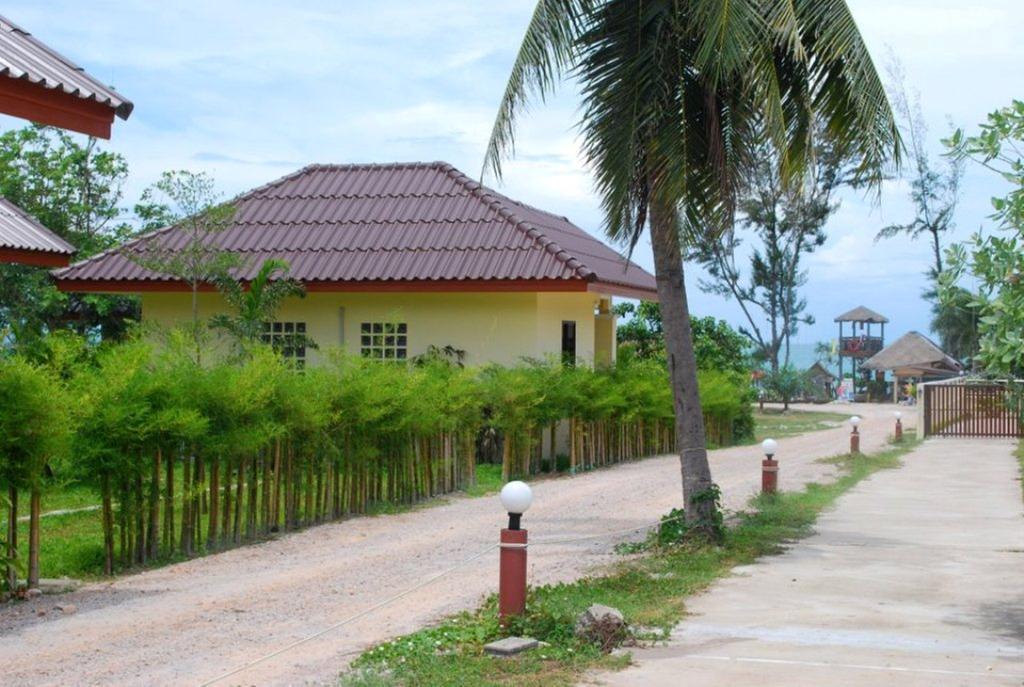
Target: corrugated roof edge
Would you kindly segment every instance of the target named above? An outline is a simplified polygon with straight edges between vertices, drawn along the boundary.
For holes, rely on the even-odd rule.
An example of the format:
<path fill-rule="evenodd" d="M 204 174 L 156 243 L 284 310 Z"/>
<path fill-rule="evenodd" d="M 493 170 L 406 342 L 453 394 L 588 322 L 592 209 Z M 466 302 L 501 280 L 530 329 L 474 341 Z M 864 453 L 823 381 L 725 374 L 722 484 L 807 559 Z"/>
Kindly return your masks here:
<path fill-rule="evenodd" d="M 22 35 L 24 39 L 30 42 L 40 49 L 51 54 L 70 68 L 80 73 L 83 78 L 91 82 L 97 87 L 97 91 L 107 91 L 115 94 L 121 102 L 116 105 L 112 103 L 110 98 L 101 99 L 96 92 L 90 97 L 82 97 L 86 100 L 92 100 L 97 103 L 109 105 L 122 120 L 127 120 L 134 108 L 134 104 L 126 98 L 114 87 L 104 84 L 91 75 L 82 67 L 48 45 L 40 41 L 30 33 L 4 16 L 0 15 L 0 20 Z M 26 76 L 14 79 L 42 85 L 46 88 L 59 91 L 82 98 L 77 89 L 71 90 L 64 88 L 62 84 L 49 84 L 44 80 L 34 81 Z M 0 74 L 13 78 L 5 70 L 0 70 Z"/>

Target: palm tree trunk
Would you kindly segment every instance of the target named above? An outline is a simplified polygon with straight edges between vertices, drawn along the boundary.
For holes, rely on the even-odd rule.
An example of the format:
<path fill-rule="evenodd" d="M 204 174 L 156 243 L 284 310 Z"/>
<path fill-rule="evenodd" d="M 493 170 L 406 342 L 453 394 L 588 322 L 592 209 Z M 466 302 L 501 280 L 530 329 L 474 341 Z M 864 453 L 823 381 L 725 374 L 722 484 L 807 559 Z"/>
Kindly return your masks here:
<path fill-rule="evenodd" d="M 701 528 L 712 534 L 710 527 L 714 520 L 714 501 L 706 497 L 713 485 L 708 459 L 702 411 L 700 402 L 695 354 L 685 286 L 677 216 L 674 209 L 656 202 L 651 205 L 650 223 L 657 289 L 662 317 L 668 367 L 673 393 L 677 446 L 680 456 L 686 522 L 689 526 Z"/>

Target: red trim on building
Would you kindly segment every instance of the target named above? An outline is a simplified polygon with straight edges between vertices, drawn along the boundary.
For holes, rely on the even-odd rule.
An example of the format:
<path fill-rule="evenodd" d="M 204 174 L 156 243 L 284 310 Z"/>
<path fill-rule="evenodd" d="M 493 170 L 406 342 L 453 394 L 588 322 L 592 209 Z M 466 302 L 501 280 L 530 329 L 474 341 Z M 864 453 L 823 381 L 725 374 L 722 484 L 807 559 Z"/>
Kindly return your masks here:
<path fill-rule="evenodd" d="M 485 280 L 429 280 L 407 281 L 308 282 L 303 284 L 308 292 L 440 293 L 448 292 L 582 292 L 602 289 L 588 289 L 588 282 L 580 280 L 543 279 Z M 190 291 L 189 284 L 179 281 L 161 281 L 75 280 L 58 280 L 56 282 L 59 289 L 66 292 L 131 293 L 185 293 Z M 198 290 L 205 292 L 216 291 L 214 286 L 203 283 Z"/>
<path fill-rule="evenodd" d="M 8 78 L 0 78 L 0 112 L 42 124 L 50 125 L 109 140 L 115 110 L 106 105 L 37 84 Z"/>
<path fill-rule="evenodd" d="M 59 253 L 9 248 L 0 248 L 0 263 L 13 263 L 25 265 L 44 267 L 66 267 L 70 262 L 71 255 Z"/>

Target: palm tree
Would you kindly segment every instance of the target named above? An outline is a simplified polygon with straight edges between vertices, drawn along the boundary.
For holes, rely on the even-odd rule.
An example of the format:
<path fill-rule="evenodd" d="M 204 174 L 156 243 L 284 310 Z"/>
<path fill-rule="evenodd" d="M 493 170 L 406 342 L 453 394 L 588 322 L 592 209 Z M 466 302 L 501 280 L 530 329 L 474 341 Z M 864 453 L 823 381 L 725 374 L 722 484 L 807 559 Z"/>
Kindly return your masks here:
<path fill-rule="evenodd" d="M 863 181 L 876 181 L 886 161 L 899 159 L 900 139 L 885 91 L 845 1 L 839 0 L 540 0 L 533 14 L 502 99 L 484 163 L 500 179 L 502 158 L 513 153 L 516 119 L 532 99 L 548 97 L 565 78 L 575 78 L 582 92 L 581 127 L 583 154 L 594 173 L 605 216 L 606 234 L 633 249 L 649 225 L 674 403 L 687 524 L 707 531 L 714 517 L 713 483 L 707 457 L 680 242 L 714 241 L 730 227 L 738 189 L 752 165 L 757 146 L 767 143 L 777 154 L 781 177 L 789 184 L 800 183 L 813 160 L 814 139 L 819 128 L 838 152 L 857 159 L 856 173 Z"/>

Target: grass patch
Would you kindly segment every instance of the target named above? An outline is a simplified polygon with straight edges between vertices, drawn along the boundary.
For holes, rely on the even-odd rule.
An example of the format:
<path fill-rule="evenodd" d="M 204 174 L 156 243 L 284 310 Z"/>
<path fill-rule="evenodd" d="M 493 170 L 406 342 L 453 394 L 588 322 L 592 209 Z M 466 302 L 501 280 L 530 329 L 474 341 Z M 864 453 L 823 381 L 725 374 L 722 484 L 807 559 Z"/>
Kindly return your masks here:
<path fill-rule="evenodd" d="M 642 626 L 638 639 L 661 639 L 684 617 L 686 597 L 702 590 L 736 566 L 750 563 L 762 556 L 779 552 L 786 542 L 808 535 L 818 515 L 848 489 L 877 470 L 898 467 L 901 456 L 918 444 L 910 434 L 901 445 L 872 456 L 842 456 L 832 459 L 841 469 L 841 476 L 829 485 L 810 484 L 801 492 L 786 492 L 752 500 L 750 512 L 741 513 L 727 530 L 722 546 L 712 546 L 689 543 L 651 546 L 645 554 L 620 561 L 607 575 L 585 578 L 571 583 L 541 586 L 530 590 L 527 613 L 503 633 L 497 622 L 497 600 L 492 596 L 475 612 L 456 615 L 435 626 L 383 644 L 363 653 L 341 679 L 342 687 L 373 687 L 387 683 L 409 687 L 557 685 L 574 685 L 585 672 L 596 668 L 616 668 L 628 665 L 628 657 L 603 655 L 597 647 L 574 637 L 575 618 L 593 602 L 619 607 L 634 630 Z M 483 655 L 484 644 L 507 634 L 531 636 L 549 644 L 513 660 L 500 660 Z"/>
<path fill-rule="evenodd" d="M 779 409 L 766 409 L 764 411 L 754 410 L 755 436 L 748 443 L 758 443 L 769 437 L 777 439 L 794 436 L 810 432 L 828 429 L 841 425 L 849 419 L 850 415 L 831 412 L 819 412 L 795 410 L 783 411 Z"/>
<path fill-rule="evenodd" d="M 1017 453 L 1017 457 L 1019 462 L 1020 472 L 1021 478 L 1022 498 L 1024 498 L 1024 440 L 1018 443 Z"/>
<path fill-rule="evenodd" d="M 499 492 L 503 485 L 502 474 L 502 466 L 499 464 L 478 464 L 476 467 L 476 479 L 475 484 L 465 490 L 465 494 L 470 497 L 477 497 Z"/>

